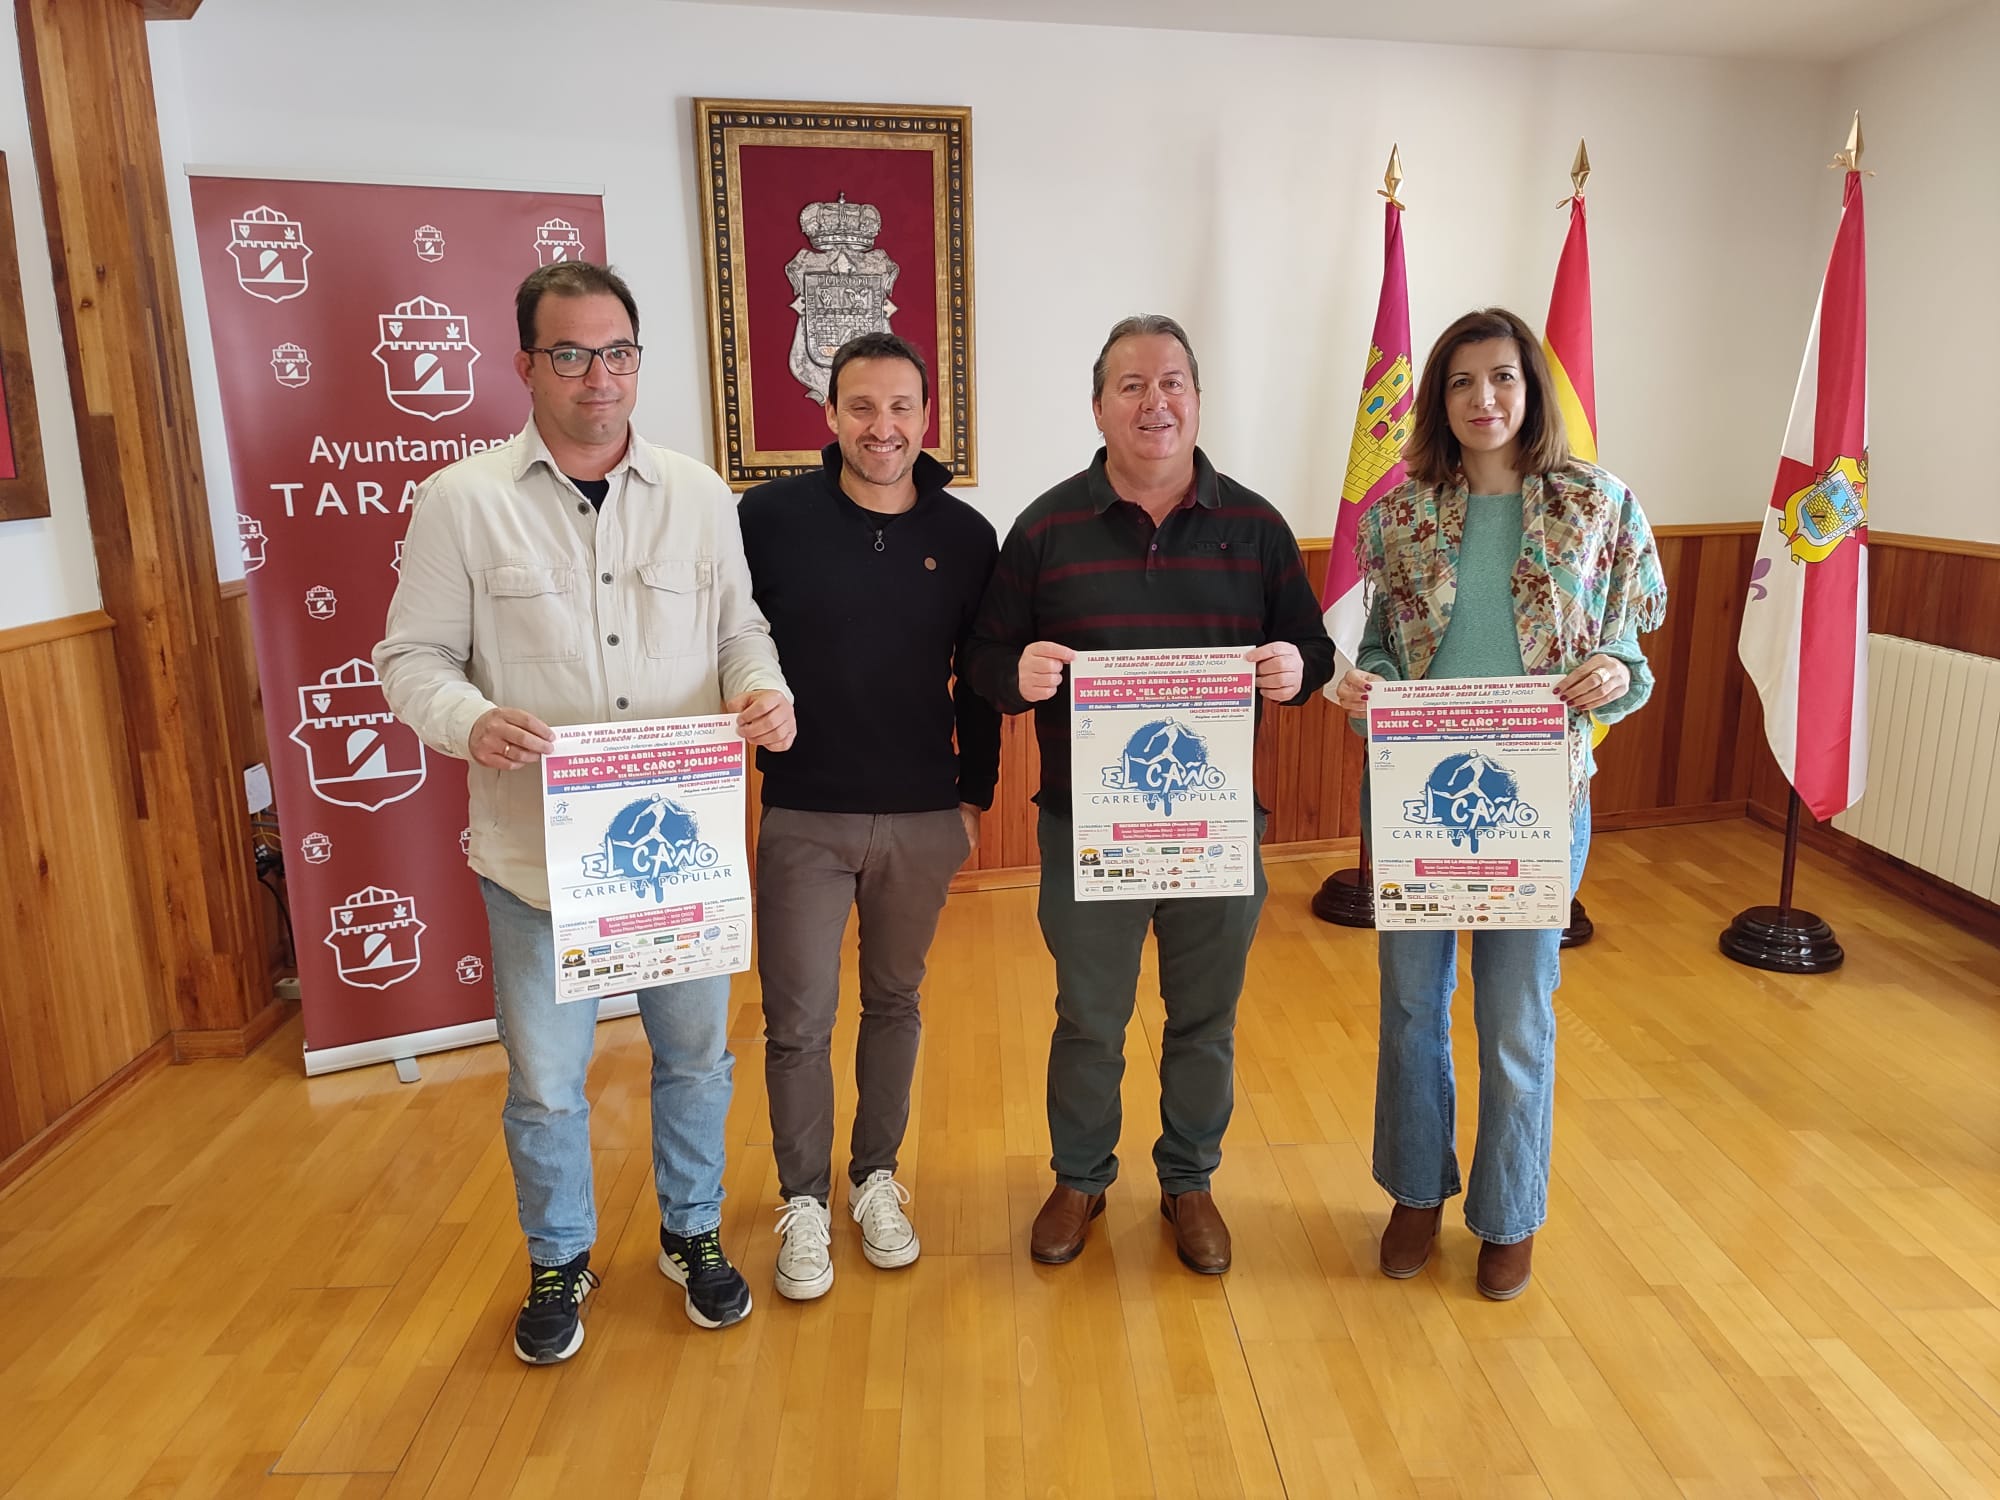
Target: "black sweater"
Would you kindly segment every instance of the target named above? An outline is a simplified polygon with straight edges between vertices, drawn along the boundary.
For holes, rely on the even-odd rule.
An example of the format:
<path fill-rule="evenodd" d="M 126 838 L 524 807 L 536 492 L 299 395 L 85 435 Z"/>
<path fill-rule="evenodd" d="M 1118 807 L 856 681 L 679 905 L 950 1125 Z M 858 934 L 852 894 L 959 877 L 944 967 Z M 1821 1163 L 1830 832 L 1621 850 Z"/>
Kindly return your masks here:
<path fill-rule="evenodd" d="M 963 802 L 990 807 L 998 774 L 1000 717 L 959 672 L 959 661 L 997 554 L 996 533 L 982 514 L 946 491 L 950 471 L 925 454 L 912 470 L 920 494 L 913 509 L 891 517 L 864 510 L 840 490 L 840 450 L 828 445 L 822 470 L 766 483 L 745 494 L 738 510 L 756 601 L 767 618 L 795 702 L 797 741 L 782 754 L 759 749 L 764 805 L 811 811 L 882 813 L 944 810 Z"/>

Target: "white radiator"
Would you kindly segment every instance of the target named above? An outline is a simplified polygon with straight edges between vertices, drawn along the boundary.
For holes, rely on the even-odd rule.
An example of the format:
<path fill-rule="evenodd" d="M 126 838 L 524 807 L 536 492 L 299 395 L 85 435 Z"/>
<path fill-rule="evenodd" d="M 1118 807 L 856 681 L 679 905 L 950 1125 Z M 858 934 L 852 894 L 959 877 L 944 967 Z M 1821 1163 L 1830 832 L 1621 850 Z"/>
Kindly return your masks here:
<path fill-rule="evenodd" d="M 2000 898 L 2000 661 L 1881 634 L 1869 635 L 1869 752 L 1866 795 L 1834 820 L 1833 825 L 1869 845 L 1988 900 Z"/>

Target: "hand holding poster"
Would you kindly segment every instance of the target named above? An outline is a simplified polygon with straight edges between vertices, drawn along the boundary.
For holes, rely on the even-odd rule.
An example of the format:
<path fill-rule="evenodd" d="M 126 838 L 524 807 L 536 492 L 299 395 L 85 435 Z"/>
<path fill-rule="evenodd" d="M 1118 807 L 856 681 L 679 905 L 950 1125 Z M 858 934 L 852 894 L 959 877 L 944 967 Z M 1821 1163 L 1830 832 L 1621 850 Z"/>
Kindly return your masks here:
<path fill-rule="evenodd" d="M 1376 683 L 1368 696 L 1370 827 L 1378 928 L 1563 928 L 1568 922 L 1570 832 L 1566 709 L 1548 678 Z"/>
<path fill-rule="evenodd" d="M 750 896 L 745 828 L 746 750 L 732 714 L 691 718 L 559 727 L 554 751 L 543 759 L 543 802 L 559 1003 L 747 969 L 750 955 Z"/>
<path fill-rule="evenodd" d="M 1071 667 L 1074 888 L 1077 901 L 1243 895 L 1253 891 L 1255 808 L 1253 789 L 1255 672 L 1242 651 L 1223 649 L 1079 653 Z"/>

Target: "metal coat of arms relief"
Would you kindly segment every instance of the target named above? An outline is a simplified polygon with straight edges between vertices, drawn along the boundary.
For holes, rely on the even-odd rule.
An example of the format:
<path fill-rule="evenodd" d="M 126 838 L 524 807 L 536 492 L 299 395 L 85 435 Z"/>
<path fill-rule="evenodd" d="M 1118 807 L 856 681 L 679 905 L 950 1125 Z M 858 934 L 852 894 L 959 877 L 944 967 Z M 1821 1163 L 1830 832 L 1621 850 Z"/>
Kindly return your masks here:
<path fill-rule="evenodd" d="M 900 268 L 875 242 L 881 230 L 881 213 L 873 204 L 848 204 L 843 191 L 836 202 L 809 203 L 798 220 L 812 248 L 799 251 L 785 267 L 796 296 L 790 306 L 799 314 L 788 366 L 813 401 L 825 403 L 833 354 L 847 341 L 863 333 L 888 331 L 896 306 L 889 298 Z"/>

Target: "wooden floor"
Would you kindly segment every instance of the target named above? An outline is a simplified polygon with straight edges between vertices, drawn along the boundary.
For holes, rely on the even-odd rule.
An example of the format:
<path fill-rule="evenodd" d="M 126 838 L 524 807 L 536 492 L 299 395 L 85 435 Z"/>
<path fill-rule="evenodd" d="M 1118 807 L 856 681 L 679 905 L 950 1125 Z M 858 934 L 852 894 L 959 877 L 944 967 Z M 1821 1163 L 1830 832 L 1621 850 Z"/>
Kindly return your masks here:
<path fill-rule="evenodd" d="M 1471 1241 L 1454 1212 L 1433 1268 L 1400 1284 L 1373 1269 L 1385 1200 L 1368 1175 L 1375 1037 L 1373 938 L 1312 921 L 1305 901 L 1330 861 L 1277 864 L 1241 1013 L 1238 1106 L 1216 1192 L 1236 1234 L 1235 1270 L 1199 1279 L 1176 1263 L 1148 1178 L 1160 1007 L 1146 998 L 1128 1050 L 1126 1176 L 1079 1262 L 1047 1269 L 1027 1260 L 1026 1229 L 1048 1184 L 1042 1092 L 1052 981 L 1026 889 L 954 897 L 932 962 L 926 1040 L 904 1169 L 925 1254 L 911 1270 L 874 1272 L 836 1212 L 836 1287 L 822 1302 L 790 1305 L 771 1292 L 775 1212 L 754 983 L 740 981 L 725 1234 L 757 1297 L 751 1320 L 722 1334 L 695 1330 L 657 1270 L 642 1036 L 636 1019 L 605 1024 L 593 1079 L 603 1274 L 582 1353 L 565 1367 L 526 1369 L 508 1347 L 525 1264 L 498 1125 L 505 1062 L 495 1046 L 424 1059 L 422 1083 L 403 1087 L 387 1067 L 305 1081 L 295 1024 L 246 1063 L 204 1063 L 156 1074 L 0 1200 L 0 1494 L 12 1497 L 202 1496 L 1067 1496 L 1992 1496 L 2000 1493 L 2000 994 L 1995 951 L 1807 854 L 1800 896 L 1833 918 L 1851 956 L 1837 976 L 1790 980 L 1737 969 L 1713 951 L 1718 926 L 1774 885 L 1776 838 L 1743 822 L 1601 836 L 1586 889 L 1600 937 L 1565 962 L 1552 1212 L 1527 1296 L 1498 1306 L 1473 1293 Z"/>

